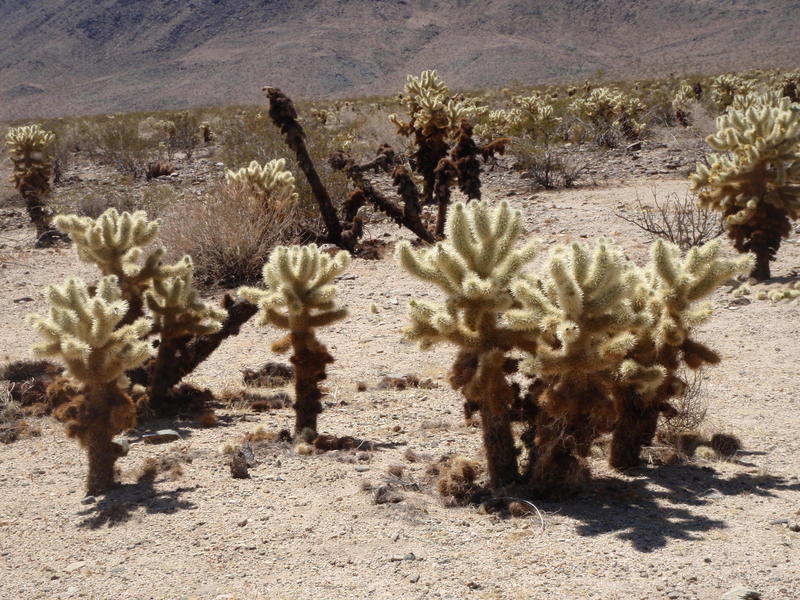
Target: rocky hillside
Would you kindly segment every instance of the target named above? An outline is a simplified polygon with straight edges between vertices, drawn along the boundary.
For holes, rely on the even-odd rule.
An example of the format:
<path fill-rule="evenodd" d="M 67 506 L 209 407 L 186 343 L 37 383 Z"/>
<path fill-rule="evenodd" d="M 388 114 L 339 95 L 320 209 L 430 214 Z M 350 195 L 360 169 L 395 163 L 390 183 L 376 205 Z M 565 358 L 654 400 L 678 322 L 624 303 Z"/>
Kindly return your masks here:
<path fill-rule="evenodd" d="M 658 0 L 567 0 L 557 3 L 540 0 L 198 0 L 188 2 L 108 0 L 89 2 L 51 0 L 29 3 L 0 0 L 0 119 L 199 105 L 259 102 L 262 84 L 277 85 L 296 95 L 314 96 L 383 93 L 399 89 L 407 72 L 436 67 L 455 87 L 499 86 L 515 80 L 528 83 L 579 78 L 601 70 L 609 76 L 633 76 L 788 65 L 800 52 L 796 26 L 800 19 L 800 4 L 791 0 Z"/>

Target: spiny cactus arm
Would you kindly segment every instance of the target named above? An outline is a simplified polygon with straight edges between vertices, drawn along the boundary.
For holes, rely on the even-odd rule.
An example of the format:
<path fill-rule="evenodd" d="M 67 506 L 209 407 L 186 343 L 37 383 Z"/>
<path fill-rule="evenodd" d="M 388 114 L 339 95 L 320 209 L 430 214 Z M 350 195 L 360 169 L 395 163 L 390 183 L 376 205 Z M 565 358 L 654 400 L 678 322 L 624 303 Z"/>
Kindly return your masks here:
<path fill-rule="evenodd" d="M 220 330 L 227 313 L 221 308 L 200 301 L 197 293 L 192 284 L 192 271 L 188 270 L 182 275 L 166 279 L 154 279 L 152 290 L 145 294 L 146 303 L 154 318 L 155 330 L 163 337 L 173 337 L 189 335 L 199 336 L 212 334 Z"/>

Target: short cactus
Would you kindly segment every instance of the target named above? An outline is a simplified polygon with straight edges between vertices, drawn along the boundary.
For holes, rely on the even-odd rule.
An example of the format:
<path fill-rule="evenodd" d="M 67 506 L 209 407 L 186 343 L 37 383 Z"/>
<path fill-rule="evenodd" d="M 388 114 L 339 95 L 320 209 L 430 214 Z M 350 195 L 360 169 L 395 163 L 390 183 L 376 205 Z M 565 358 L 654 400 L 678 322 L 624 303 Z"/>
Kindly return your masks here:
<path fill-rule="evenodd" d="M 68 436 L 76 437 L 89 453 L 89 471 L 86 488 L 87 495 L 106 492 L 114 483 L 114 463 L 123 452 L 120 446 L 113 442 L 113 437 L 135 425 L 135 407 L 126 392 L 125 372 L 141 365 L 150 356 L 150 345 L 143 339 L 152 326 L 147 318 L 140 318 L 127 325 L 121 324 L 129 310 L 115 276 L 101 278 L 94 290 L 78 279 L 70 279 L 62 286 L 51 286 L 48 291 L 51 308 L 49 318 L 31 314 L 28 320 L 45 340 L 33 350 L 40 356 L 57 357 L 65 364 L 68 374 L 80 387 L 82 393 L 57 412 L 66 423 Z"/>
<path fill-rule="evenodd" d="M 435 170 L 440 160 L 446 157 L 449 147 L 448 138 L 457 132 L 461 121 L 465 116 L 464 107 L 449 95 L 448 88 L 435 71 L 423 71 L 420 77 L 408 76 L 402 101 L 409 113 L 409 122 L 403 122 L 394 114 L 390 115 L 390 119 L 397 127 L 399 133 L 408 136 L 413 134 L 417 150 L 415 154 L 417 169 L 424 178 L 423 201 L 427 203 L 432 202 L 435 179 Z"/>
<path fill-rule="evenodd" d="M 453 205 L 446 229 L 446 239 L 429 249 L 415 250 L 406 242 L 400 244 L 397 255 L 400 263 L 410 274 L 442 289 L 448 297 L 443 305 L 414 300 L 410 304 L 410 325 L 405 335 L 425 349 L 443 341 L 460 347 L 449 380 L 454 388 L 462 391 L 467 402 L 478 407 L 481 417 L 484 447 L 486 451 L 490 484 L 496 488 L 511 484 L 517 477 L 517 460 L 511 428 L 510 410 L 515 400 L 514 390 L 504 373 L 507 352 L 514 348 L 527 348 L 526 335 L 510 328 L 503 322 L 503 314 L 515 304 L 510 289 L 511 284 L 537 252 L 538 243 L 532 242 L 516 248 L 521 232 L 521 215 L 504 201 L 492 210 L 486 202 L 473 201 L 466 205 L 459 203 Z"/>
<path fill-rule="evenodd" d="M 273 345 L 273 350 L 279 352 L 293 350 L 291 361 L 295 367 L 295 432 L 299 435 L 305 428 L 317 433 L 317 416 L 322 411 L 321 392 L 317 384 L 326 378 L 325 367 L 334 360 L 325 347 L 316 337 L 315 330 L 347 317 L 347 310 L 336 306 L 334 300 L 336 292 L 334 279 L 345 271 L 350 261 L 350 255 L 344 250 L 331 257 L 312 244 L 307 246 L 275 247 L 263 269 L 265 289 L 243 286 L 238 292 L 240 296 L 259 307 L 259 325 L 269 325 L 288 330 L 288 335 Z"/>
<path fill-rule="evenodd" d="M 760 98 L 744 97 L 737 100 L 738 109 L 732 105 L 726 113 L 717 118 L 717 133 L 708 137 L 707 142 L 717 152 L 708 156 L 709 166 L 698 164 L 695 173 L 690 176 L 691 189 L 696 192 L 700 203 L 722 213 L 725 218 L 728 234 L 739 252 L 754 252 L 757 262 L 752 275 L 761 281 L 770 277 L 770 261 L 774 259 L 782 238 L 790 234 L 791 220 L 800 218 L 800 107 L 787 98 L 772 94 Z"/>
<path fill-rule="evenodd" d="M 225 176 L 227 184 L 236 184 L 246 186 L 255 193 L 265 206 L 273 206 L 296 202 L 298 198 L 295 188 L 295 179 L 292 173 L 286 167 L 286 160 L 282 158 L 269 161 L 262 166 L 256 161 L 252 161 L 248 167 L 244 167 L 236 171 L 226 170 Z"/>

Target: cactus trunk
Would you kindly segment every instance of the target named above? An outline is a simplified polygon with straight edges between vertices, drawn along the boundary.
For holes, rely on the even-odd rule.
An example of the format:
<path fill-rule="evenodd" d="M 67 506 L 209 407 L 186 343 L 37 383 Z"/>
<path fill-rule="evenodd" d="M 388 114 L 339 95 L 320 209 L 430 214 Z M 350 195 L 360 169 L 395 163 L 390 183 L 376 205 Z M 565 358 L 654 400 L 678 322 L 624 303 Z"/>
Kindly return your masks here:
<path fill-rule="evenodd" d="M 112 407 L 113 397 L 120 395 L 115 383 L 105 385 L 96 389 L 89 390 L 86 396 L 87 402 L 86 410 L 85 433 L 81 438 L 81 443 L 86 447 L 89 465 L 86 486 L 86 495 L 97 495 L 105 492 L 115 486 L 115 462 L 122 454 L 121 447 L 113 442 L 113 437 L 116 433 L 113 421 Z"/>
<path fill-rule="evenodd" d="M 515 482 L 518 477 L 516 451 L 511 426 L 509 411 L 497 405 L 496 397 L 484 403 L 480 412 L 483 441 L 487 460 L 490 488 L 497 489 L 506 486 Z M 505 381 L 505 385 L 510 391 L 510 387 Z M 500 373 L 499 378 L 505 379 Z"/>
<path fill-rule="evenodd" d="M 650 444 L 655 434 L 661 406 L 657 404 L 645 402 L 634 390 L 629 389 L 624 391 L 620 396 L 617 407 L 618 417 L 613 432 L 609 462 L 612 467 L 618 469 L 634 468 L 640 464 L 640 454 L 642 447 Z"/>
<path fill-rule="evenodd" d="M 295 368 L 295 433 L 299 435 L 306 427 L 317 433 L 317 417 L 322 411 L 321 398 L 322 394 L 317 383 L 326 378 L 325 367 L 334 360 L 323 344 L 319 342 L 311 329 L 292 330 L 290 335 L 293 352 L 291 361 Z"/>

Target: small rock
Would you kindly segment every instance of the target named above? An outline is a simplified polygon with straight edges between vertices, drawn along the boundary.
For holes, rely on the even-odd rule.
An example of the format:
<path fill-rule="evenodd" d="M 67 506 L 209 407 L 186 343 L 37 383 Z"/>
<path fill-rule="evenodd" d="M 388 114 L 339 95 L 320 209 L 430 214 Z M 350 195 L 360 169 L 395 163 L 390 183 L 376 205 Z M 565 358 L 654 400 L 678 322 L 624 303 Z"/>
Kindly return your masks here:
<path fill-rule="evenodd" d="M 418 574 L 413 574 L 409 579 L 410 582 L 412 583 L 416 583 L 419 581 L 420 577 L 420 575 Z"/>
<path fill-rule="evenodd" d="M 681 597 L 681 593 L 677 591 L 671 591 L 667 593 L 667 597 L 671 600 L 677 600 Z"/>
<path fill-rule="evenodd" d="M 83 498 L 81 501 L 82 504 L 87 505 L 93 504 L 97 501 L 95 496 L 90 495 Z"/>
<path fill-rule="evenodd" d="M 790 523 L 788 518 L 778 518 L 780 519 L 775 519 L 771 521 L 770 520 L 770 525 L 782 525 Z"/>
<path fill-rule="evenodd" d="M 128 455 L 130 448 L 130 441 L 126 438 L 120 437 L 112 440 L 112 443 L 119 447 L 119 451 L 123 457 Z"/>
<path fill-rule="evenodd" d="M 237 523 L 238 526 L 241 527 L 245 527 L 248 523 L 248 519 L 246 518 Z"/>
<path fill-rule="evenodd" d="M 66 565 L 65 572 L 70 573 L 77 571 L 84 567 L 86 565 L 86 561 L 77 561 Z"/>
<path fill-rule="evenodd" d="M 732 589 L 725 593 L 721 598 L 721 600 L 761 600 L 761 594 L 758 592 L 747 588 L 743 586 L 739 586 Z"/>
<path fill-rule="evenodd" d="M 380 486 L 374 491 L 373 500 L 375 504 L 399 503 L 404 499 L 402 494 L 398 493 L 387 486 Z"/>
<path fill-rule="evenodd" d="M 17 304 L 25 303 L 34 301 L 32 297 L 25 296 L 25 297 L 18 298 L 13 300 L 14 303 Z"/>
<path fill-rule="evenodd" d="M 354 468 L 356 472 L 366 472 L 370 470 L 370 467 L 366 465 L 358 465 Z"/>
<path fill-rule="evenodd" d="M 406 561 L 413 561 L 417 558 L 413 552 L 410 552 L 405 555 L 404 554 L 403 560 Z"/>
<path fill-rule="evenodd" d="M 792 522 L 788 524 L 788 529 L 793 532 L 800 532 L 800 522 Z"/>
<path fill-rule="evenodd" d="M 626 146 L 625 150 L 629 152 L 640 150 L 642 149 L 642 141 L 638 141 L 633 143 Z"/>
<path fill-rule="evenodd" d="M 159 430 L 153 433 L 143 435 L 143 442 L 150 444 L 157 444 L 166 443 L 177 440 L 182 438 L 177 431 L 170 429 L 166 429 L 164 430 Z"/>

